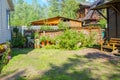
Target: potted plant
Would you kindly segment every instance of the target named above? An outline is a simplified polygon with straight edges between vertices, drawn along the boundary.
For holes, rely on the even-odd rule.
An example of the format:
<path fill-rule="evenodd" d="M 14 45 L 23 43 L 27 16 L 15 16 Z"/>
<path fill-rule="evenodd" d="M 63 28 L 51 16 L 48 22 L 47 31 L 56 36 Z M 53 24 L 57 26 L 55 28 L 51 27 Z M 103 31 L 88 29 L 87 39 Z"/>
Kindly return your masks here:
<path fill-rule="evenodd" d="M 49 45 L 50 43 L 50 37 L 48 35 L 46 38 L 46 45 Z"/>
<path fill-rule="evenodd" d="M 40 41 L 42 45 L 42 47 L 45 46 L 46 37 L 45 36 L 41 36 L 40 39 Z"/>

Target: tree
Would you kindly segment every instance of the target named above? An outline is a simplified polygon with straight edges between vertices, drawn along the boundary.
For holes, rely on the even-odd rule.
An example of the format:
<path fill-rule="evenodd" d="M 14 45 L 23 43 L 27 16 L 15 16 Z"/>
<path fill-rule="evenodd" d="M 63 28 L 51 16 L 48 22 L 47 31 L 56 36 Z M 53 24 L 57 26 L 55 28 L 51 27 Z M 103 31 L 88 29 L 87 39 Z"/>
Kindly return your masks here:
<path fill-rule="evenodd" d="M 11 19 L 10 17 L 11 21 L 11 25 L 14 26 L 25 26 L 31 24 L 29 23 L 35 20 L 39 20 L 38 19 L 42 18 L 43 13 L 41 9 L 43 8 L 39 5 L 41 4 L 38 4 L 37 0 L 33 0 L 33 3 L 31 4 L 29 4 L 25 2 L 22 0 L 17 0 L 17 1 L 14 5 L 14 10 L 11 14 Z"/>
<path fill-rule="evenodd" d="M 49 6 L 50 5 L 48 14 L 50 17 L 57 16 L 61 16 L 70 18 L 74 18 L 72 19 L 76 18 L 76 11 L 79 7 L 77 1 L 78 0 L 50 0 L 49 2 Z"/>
<path fill-rule="evenodd" d="M 50 17 L 59 16 L 60 14 L 60 6 L 59 8 L 60 4 L 60 1 L 58 0 L 51 0 L 47 2 L 49 3 L 49 8 L 48 15 Z"/>
<path fill-rule="evenodd" d="M 76 12 L 79 7 L 78 5 L 79 3 L 75 0 L 63 0 L 62 5 L 62 14 L 60 15 L 63 15 L 65 17 L 76 19 Z"/>

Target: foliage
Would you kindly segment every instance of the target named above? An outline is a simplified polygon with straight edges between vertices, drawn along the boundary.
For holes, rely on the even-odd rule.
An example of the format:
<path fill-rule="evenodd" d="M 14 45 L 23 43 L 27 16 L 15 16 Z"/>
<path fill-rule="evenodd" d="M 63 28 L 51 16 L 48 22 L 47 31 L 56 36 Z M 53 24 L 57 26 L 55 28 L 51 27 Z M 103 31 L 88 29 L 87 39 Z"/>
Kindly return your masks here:
<path fill-rule="evenodd" d="M 95 34 L 91 33 L 88 35 L 83 34 L 82 32 L 80 33 L 77 32 L 73 30 L 66 30 L 63 34 L 56 38 L 57 44 L 59 44 L 60 48 L 68 49 L 72 50 L 70 49 L 77 49 L 81 47 L 91 47 L 96 44 L 95 38 Z"/>
<path fill-rule="evenodd" d="M 76 49 L 76 44 L 78 43 L 79 39 L 78 38 L 79 34 L 75 31 L 71 30 L 66 30 L 64 33 L 57 38 L 58 43 L 60 47 L 60 48 L 71 49 Z"/>
<path fill-rule="evenodd" d="M 40 42 L 44 41 L 45 43 L 46 39 L 46 36 L 41 36 L 40 38 Z"/>
<path fill-rule="evenodd" d="M 31 33 L 31 39 L 34 39 L 34 35 L 35 37 L 34 33 Z"/>
<path fill-rule="evenodd" d="M 86 35 L 81 32 L 79 36 L 79 42 L 81 43 L 81 47 L 93 47 L 96 43 L 96 39 L 95 41 L 96 37 L 96 33 L 91 33 L 88 35 Z"/>
<path fill-rule="evenodd" d="M 19 33 L 18 33 L 16 37 L 12 37 L 12 42 L 11 40 L 12 47 L 23 47 L 24 46 L 26 42 L 26 38 Z"/>
<path fill-rule="evenodd" d="M 4 52 L 5 50 L 5 49 L 3 44 L 0 44 L 0 53 Z"/>
<path fill-rule="evenodd" d="M 48 26 L 44 25 L 46 26 L 42 26 L 41 25 L 40 30 L 51 30 L 53 29 L 49 26 Z"/>
<path fill-rule="evenodd" d="M 69 24 L 68 26 L 67 22 L 60 21 L 58 25 L 59 29 L 68 29 L 69 28 Z"/>
<path fill-rule="evenodd" d="M 10 20 L 11 18 L 11 25 L 14 26 L 23 26 L 30 25 L 30 22 L 37 20 L 41 18 L 43 18 L 43 13 L 41 5 L 39 4 L 37 0 L 31 0 L 33 1 L 32 4 L 27 3 L 22 0 L 17 0 L 19 1 L 15 1 L 14 4 L 14 10 L 15 11 L 11 12 Z"/>
<path fill-rule="evenodd" d="M 0 60 L 0 74 L 2 69 L 8 62 L 9 58 L 8 57 L 10 53 L 10 43 L 9 42 L 5 42 L 7 43 L 3 45 L 5 46 L 1 46 L 5 49 L 5 53 L 4 51 L 2 56 L 0 56 L 1 57 Z"/>
<path fill-rule="evenodd" d="M 48 2 L 50 6 L 48 10 L 48 15 L 49 17 L 60 16 L 66 17 L 74 19 L 76 18 L 76 10 L 79 8 L 77 0 L 49 0 Z"/>
<path fill-rule="evenodd" d="M 107 24 L 106 20 L 102 18 L 99 22 L 99 23 L 101 26 L 101 28 L 106 28 L 106 24 Z"/>
<path fill-rule="evenodd" d="M 35 35 L 35 39 L 39 39 L 39 31 L 36 31 L 34 35 Z"/>
<path fill-rule="evenodd" d="M 13 27 L 13 32 L 17 34 L 19 31 L 19 30 L 16 26 L 14 29 Z"/>

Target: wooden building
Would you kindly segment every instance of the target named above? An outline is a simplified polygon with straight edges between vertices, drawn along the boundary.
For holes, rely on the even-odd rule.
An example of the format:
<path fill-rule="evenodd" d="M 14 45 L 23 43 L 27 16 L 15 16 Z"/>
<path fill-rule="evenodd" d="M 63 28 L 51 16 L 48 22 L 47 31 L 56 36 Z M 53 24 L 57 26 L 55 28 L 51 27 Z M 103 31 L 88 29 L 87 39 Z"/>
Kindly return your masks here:
<path fill-rule="evenodd" d="M 83 21 L 83 26 L 85 27 L 98 26 L 98 22 L 100 18 L 100 17 L 97 11 L 89 9 L 96 6 L 100 3 L 102 2 L 99 0 L 97 2 L 96 0 L 93 4 L 87 3 L 80 3 L 80 8 L 77 13 L 78 17 L 77 18 L 82 21 Z"/>
<path fill-rule="evenodd" d="M 120 38 L 120 0 L 110 0 L 112 1 L 107 1 L 102 4 L 99 5 L 99 6 L 92 8 L 95 10 L 99 12 L 107 21 L 107 27 L 108 25 L 106 35 L 107 39 L 114 38 Z M 107 17 L 103 15 L 100 11 L 102 9 L 106 9 L 107 11 Z"/>
<path fill-rule="evenodd" d="M 87 14 L 90 9 L 90 3 L 86 2 L 85 4 L 85 2 L 81 2 L 79 5 L 79 8 L 77 12 L 77 19 L 82 20 L 83 20 L 83 19 Z"/>
<path fill-rule="evenodd" d="M 82 27 L 82 21 L 68 18 L 57 16 L 58 17 L 49 18 L 41 20 L 31 22 L 31 25 L 36 25 L 34 26 L 39 25 L 46 25 L 53 26 L 57 26 L 60 22 L 61 21 L 68 24 L 70 28 L 78 28 Z"/>

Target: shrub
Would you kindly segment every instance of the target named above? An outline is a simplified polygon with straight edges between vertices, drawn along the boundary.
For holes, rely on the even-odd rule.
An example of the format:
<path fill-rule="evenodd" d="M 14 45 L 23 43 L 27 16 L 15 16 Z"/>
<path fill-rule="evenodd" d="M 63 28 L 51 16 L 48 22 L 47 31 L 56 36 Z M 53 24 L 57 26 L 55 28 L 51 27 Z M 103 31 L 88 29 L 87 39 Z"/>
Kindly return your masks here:
<path fill-rule="evenodd" d="M 39 40 L 40 40 L 40 42 L 44 41 L 45 43 L 46 39 L 46 36 L 41 36 Z"/>
<path fill-rule="evenodd" d="M 65 32 L 56 39 L 58 44 L 59 44 L 60 48 L 71 49 L 76 49 L 77 48 L 76 43 L 77 45 L 79 38 L 78 40 L 78 36 L 79 36 L 77 32 L 72 30 L 66 30 Z"/>
<path fill-rule="evenodd" d="M 45 25 L 46 26 L 41 26 L 40 30 L 44 30 L 42 31 L 47 30 L 52 30 L 52 27 Z"/>
<path fill-rule="evenodd" d="M 107 23 L 105 19 L 101 19 L 99 22 L 101 28 L 104 28 L 102 29 L 106 28 L 106 25 Z"/>
<path fill-rule="evenodd" d="M 35 37 L 35 39 L 39 39 L 39 32 L 37 30 L 34 35 Z"/>
<path fill-rule="evenodd" d="M 96 44 L 95 40 L 96 36 L 95 35 L 97 34 L 93 33 L 88 34 L 90 35 L 83 34 L 82 31 L 79 35 L 79 41 L 81 44 L 80 48 L 81 47 L 91 47 Z"/>
<path fill-rule="evenodd" d="M 66 30 L 64 33 L 56 38 L 56 44 L 59 45 L 60 49 L 61 48 L 72 50 L 77 49 L 81 47 L 92 47 L 95 43 L 95 34 L 91 33 L 88 35 L 81 33 L 83 32 L 79 33 L 73 30 Z"/>
<path fill-rule="evenodd" d="M 26 38 L 19 33 L 19 35 L 18 33 L 16 37 L 12 37 L 12 42 L 11 40 L 12 47 L 23 47 L 24 46 L 26 42 Z"/>
<path fill-rule="evenodd" d="M 10 58 L 10 50 L 11 52 L 10 47 L 10 43 L 8 42 L 2 46 L 5 50 L 6 51 L 4 51 L 2 56 L 0 56 L 0 73 L 2 69 L 6 64 L 7 64 Z M 8 58 L 8 56 L 9 56 L 9 57 Z"/>
<path fill-rule="evenodd" d="M 17 34 L 19 31 L 19 30 L 16 26 L 14 29 L 13 27 L 13 32 Z"/>
<path fill-rule="evenodd" d="M 67 22 L 60 21 L 58 25 L 58 28 L 61 29 L 68 29 L 69 28 L 69 24 L 68 26 Z"/>

